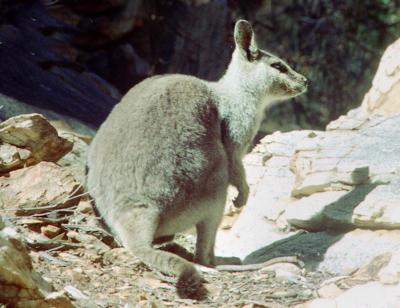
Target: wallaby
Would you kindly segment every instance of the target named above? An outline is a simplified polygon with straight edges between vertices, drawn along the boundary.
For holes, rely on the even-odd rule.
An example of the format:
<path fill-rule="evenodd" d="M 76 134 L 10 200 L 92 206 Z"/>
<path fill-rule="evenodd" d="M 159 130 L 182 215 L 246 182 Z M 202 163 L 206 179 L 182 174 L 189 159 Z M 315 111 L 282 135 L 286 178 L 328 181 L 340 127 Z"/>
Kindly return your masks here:
<path fill-rule="evenodd" d="M 194 262 L 207 266 L 217 265 L 214 250 L 216 232 L 222 218 L 229 184 L 237 187 L 238 195 L 234 202 L 237 207 L 245 205 L 248 199 L 249 189 L 246 179 L 242 159 L 258 129 L 265 109 L 271 102 L 296 96 L 306 91 L 307 79 L 290 68 L 284 61 L 258 48 L 251 25 L 246 20 L 238 20 L 235 25 L 234 38 L 236 47 L 225 75 L 218 82 L 208 82 L 191 76 L 181 75 L 166 75 L 149 78 L 134 86 L 114 108 L 95 136 L 88 153 L 88 189 L 94 199 L 99 212 L 123 245 L 146 264 L 163 272 L 177 275 L 177 294 L 183 298 L 203 298 L 206 293 L 201 276 L 192 263 L 172 253 L 155 249 L 152 245 L 157 238 L 172 236 L 193 226 L 197 228 L 197 241 Z"/>

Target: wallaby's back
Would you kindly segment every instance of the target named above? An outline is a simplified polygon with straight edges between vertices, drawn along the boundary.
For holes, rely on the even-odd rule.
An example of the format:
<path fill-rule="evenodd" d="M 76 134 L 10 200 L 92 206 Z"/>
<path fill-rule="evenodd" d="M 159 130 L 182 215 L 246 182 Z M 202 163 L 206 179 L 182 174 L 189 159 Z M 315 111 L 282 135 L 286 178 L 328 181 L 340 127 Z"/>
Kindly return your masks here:
<path fill-rule="evenodd" d="M 121 198 L 117 194 L 130 192 L 130 198 L 143 202 L 152 202 L 165 207 L 177 207 L 182 202 L 187 202 L 198 194 L 205 194 L 200 190 L 215 167 L 216 160 L 224 164 L 224 151 L 221 144 L 221 131 L 217 108 L 208 87 L 200 80 L 193 77 L 178 75 L 166 75 L 147 79 L 133 88 L 114 109 L 107 120 L 100 128 L 94 140 L 89 153 L 89 170 L 93 170 L 89 175 L 88 186 L 95 196 L 100 212 L 108 212 L 108 206 L 115 212 L 115 200 Z M 116 193 L 107 196 L 103 195 L 104 191 Z M 105 215 L 106 220 L 112 213 Z"/>

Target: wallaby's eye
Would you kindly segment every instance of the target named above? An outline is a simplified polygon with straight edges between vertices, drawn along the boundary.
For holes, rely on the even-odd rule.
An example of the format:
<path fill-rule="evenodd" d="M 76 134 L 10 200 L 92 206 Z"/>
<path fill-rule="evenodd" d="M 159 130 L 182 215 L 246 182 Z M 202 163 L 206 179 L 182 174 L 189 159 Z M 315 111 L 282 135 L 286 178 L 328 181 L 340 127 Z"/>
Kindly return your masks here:
<path fill-rule="evenodd" d="M 283 65 L 283 64 L 279 62 L 274 62 L 276 63 L 272 63 L 271 66 L 272 67 L 276 69 L 282 73 L 287 73 L 288 71 L 287 67 Z"/>

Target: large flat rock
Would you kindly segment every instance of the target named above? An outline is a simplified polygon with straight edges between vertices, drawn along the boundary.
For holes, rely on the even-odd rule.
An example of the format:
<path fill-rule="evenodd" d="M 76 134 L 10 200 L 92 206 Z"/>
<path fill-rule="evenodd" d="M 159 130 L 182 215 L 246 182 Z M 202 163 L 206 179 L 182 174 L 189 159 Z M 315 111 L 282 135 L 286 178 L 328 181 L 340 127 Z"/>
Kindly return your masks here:
<path fill-rule="evenodd" d="M 263 139 L 257 147 L 245 160 L 251 191 L 249 202 L 228 234 L 220 234 L 217 243 L 217 252 L 223 255 L 234 255 L 243 257 L 255 250 L 291 235 L 288 230 L 293 226 L 311 231 L 321 231 L 329 229 L 342 231 L 354 228 L 385 229 L 396 229 L 400 227 L 400 157 L 398 153 L 400 146 L 400 115 L 387 118 L 379 117 L 368 122 L 361 130 L 320 132 L 298 131 L 283 134 L 276 133 Z"/>
<path fill-rule="evenodd" d="M 82 185 L 76 181 L 70 173 L 52 162 L 42 162 L 34 166 L 25 168 L 10 172 L 10 177 L 0 177 L 0 209 L 4 209 L 9 213 L 15 213 L 18 215 L 28 215 L 50 211 L 73 206 L 78 204 L 82 191 Z"/>

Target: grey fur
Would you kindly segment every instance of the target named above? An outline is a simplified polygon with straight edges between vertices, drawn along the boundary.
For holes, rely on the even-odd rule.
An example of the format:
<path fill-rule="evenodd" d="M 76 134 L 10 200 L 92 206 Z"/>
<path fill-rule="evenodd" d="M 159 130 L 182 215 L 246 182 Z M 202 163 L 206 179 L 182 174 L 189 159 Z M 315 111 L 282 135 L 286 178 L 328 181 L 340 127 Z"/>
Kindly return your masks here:
<path fill-rule="evenodd" d="M 305 78 L 292 70 L 281 60 L 256 48 L 253 32 L 249 23 L 242 20 L 235 25 L 236 49 L 226 74 L 219 82 L 211 83 L 190 76 L 180 75 L 156 76 L 145 80 L 131 89 L 114 109 L 100 128 L 90 148 L 88 159 L 88 188 L 102 216 L 125 247 L 147 264 L 167 273 L 178 276 L 178 294 L 182 297 L 200 298 L 205 295 L 201 277 L 194 268 L 193 264 L 174 254 L 152 248 L 152 243 L 156 238 L 169 236 L 196 225 L 197 231 L 197 242 L 194 262 L 208 266 L 215 266 L 214 246 L 217 229 L 223 214 L 228 184 L 234 185 L 240 191 L 234 205 L 243 206 L 247 201 L 249 191 L 242 162 L 242 158 L 258 128 L 263 110 L 270 101 L 294 96 L 306 91 Z M 288 67 L 288 74 L 279 74 L 269 65 L 277 61 Z M 253 77 L 262 72 L 264 65 L 269 75 Z"/>

